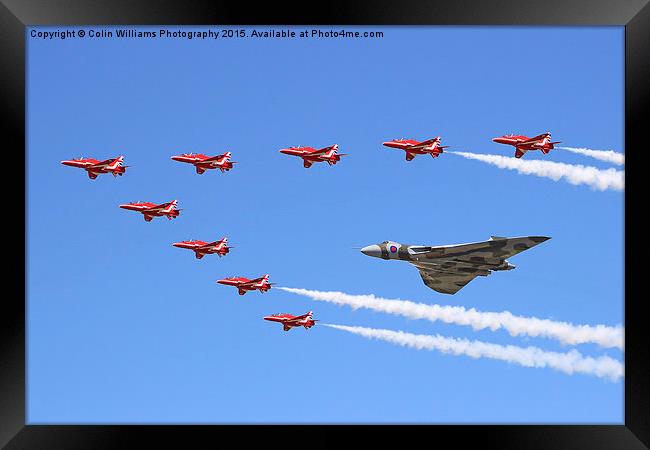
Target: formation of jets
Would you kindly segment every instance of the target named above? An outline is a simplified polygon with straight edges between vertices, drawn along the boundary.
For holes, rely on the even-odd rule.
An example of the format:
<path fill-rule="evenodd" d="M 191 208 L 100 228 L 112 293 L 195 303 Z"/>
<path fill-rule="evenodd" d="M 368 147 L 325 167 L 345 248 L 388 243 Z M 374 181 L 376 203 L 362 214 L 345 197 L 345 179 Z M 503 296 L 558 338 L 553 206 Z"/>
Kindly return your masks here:
<path fill-rule="evenodd" d="M 529 150 L 540 150 L 546 155 L 561 141 L 551 142 L 551 132 L 546 132 L 533 137 L 511 134 L 493 138 L 492 142 L 515 146 L 515 157 L 520 158 Z M 432 158 L 436 158 L 443 153 L 443 149 L 450 147 L 441 145 L 441 136 L 421 141 L 405 138 L 388 140 L 381 144 L 385 146 L 405 151 L 405 161 L 412 161 L 416 156 L 429 154 Z M 307 146 L 298 146 L 281 149 L 280 153 L 302 158 L 304 167 L 309 169 L 314 163 L 325 162 L 330 166 L 337 164 L 346 154 L 338 153 L 338 143 L 319 149 Z M 211 169 L 219 169 L 222 173 L 230 171 L 236 163 L 230 159 L 232 154 L 229 150 L 222 154 L 214 156 L 209 156 L 202 153 L 186 153 L 172 156 L 171 160 L 194 165 L 197 174 L 202 174 Z M 86 158 L 82 157 L 61 161 L 63 165 L 85 169 L 89 177 L 94 180 L 99 174 L 110 173 L 114 176 L 122 176 L 128 166 L 123 166 L 124 155 L 102 161 L 92 158 Z"/>
<path fill-rule="evenodd" d="M 543 236 L 532 236 L 511 238 L 492 236 L 489 240 L 463 244 L 434 246 L 401 244 L 393 241 L 387 241 L 362 248 L 360 252 L 373 257 L 406 261 L 417 268 L 425 285 L 439 293 L 454 294 L 478 276 L 488 276 L 493 272 L 515 269 L 506 259 L 550 239 Z M 90 179 L 94 180 L 101 174 L 110 173 L 115 177 L 124 175 L 128 166 L 123 165 L 124 155 L 102 161 L 83 157 L 60 161 L 63 165 L 84 169 Z M 439 157 L 448 146 L 441 145 L 441 136 L 422 141 L 402 138 L 383 142 L 383 146 L 404 150 L 406 161 L 411 161 L 418 155 L 429 155 L 433 158 Z M 187 153 L 171 156 L 172 160 L 193 165 L 197 174 L 202 174 L 211 169 L 219 169 L 222 173 L 230 171 L 236 162 L 231 160 L 232 153 L 228 151 L 215 156 L 209 156 L 202 153 Z M 521 158 L 528 150 L 539 150 L 546 155 L 560 142 L 551 142 L 551 133 L 547 132 L 530 138 L 523 135 L 506 135 L 494 138 L 492 142 L 515 146 L 515 158 Z M 337 164 L 345 154 L 338 153 L 338 145 L 334 144 L 320 149 L 300 146 L 281 149 L 281 153 L 302 158 L 304 168 L 310 168 L 314 163 L 325 162 L 331 166 Z M 170 220 L 179 216 L 181 210 L 177 208 L 178 200 L 159 204 L 141 201 L 121 204 L 120 208 L 141 213 L 147 223 L 155 217 L 166 217 Z M 172 243 L 175 247 L 194 251 L 196 259 L 201 259 L 206 255 L 216 254 L 220 257 L 227 255 L 232 247 L 228 246 L 228 240 L 225 236 L 216 241 L 188 240 Z M 219 284 L 236 287 L 240 296 L 250 291 L 267 292 L 274 283 L 269 283 L 269 273 L 259 278 L 233 277 L 216 280 Z M 264 320 L 281 323 L 285 332 L 300 326 L 308 329 L 314 326 L 313 311 L 297 316 L 286 313 L 267 315 Z"/>

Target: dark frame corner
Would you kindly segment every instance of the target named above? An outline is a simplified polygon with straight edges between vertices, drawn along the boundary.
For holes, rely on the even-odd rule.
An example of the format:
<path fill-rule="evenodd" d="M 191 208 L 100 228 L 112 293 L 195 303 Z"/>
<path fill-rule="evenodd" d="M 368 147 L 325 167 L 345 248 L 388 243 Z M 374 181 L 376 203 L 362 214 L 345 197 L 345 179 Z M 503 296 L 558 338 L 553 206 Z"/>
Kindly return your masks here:
<path fill-rule="evenodd" d="M 4 81 L 0 86 L 2 93 L 2 116 L 11 144 L 5 148 L 25 148 L 25 27 L 33 25 L 148 24 L 318 24 L 491 25 L 624 25 L 626 42 L 625 131 L 627 168 L 625 201 L 626 215 L 633 215 L 639 204 L 634 201 L 640 183 L 636 161 L 645 150 L 641 118 L 649 116 L 650 94 L 650 4 L 645 0 L 608 1 L 604 0 L 579 0 L 520 2 L 513 0 L 494 0 L 479 2 L 464 0 L 454 2 L 403 0 L 397 3 L 386 0 L 355 2 L 323 2 L 310 9 L 295 8 L 295 4 L 265 3 L 254 9 L 243 3 L 193 0 L 115 0 L 110 5 L 99 0 L 3 0 L 0 6 L 0 55 Z M 555 426 L 482 426 L 391 427 L 307 426 L 86 426 L 26 425 L 25 392 L 25 282 L 22 287 L 23 296 L 7 295 L 3 301 L 0 378 L 0 445 L 10 448 L 113 448 L 138 439 L 179 447 L 190 438 L 221 439 L 231 437 L 268 443 L 274 438 L 295 438 L 297 432 L 317 447 L 370 443 L 399 444 L 434 432 L 436 440 L 453 439 L 453 443 L 473 444 L 504 449 L 536 448 L 641 449 L 650 446 L 650 357 L 648 333 L 641 322 L 643 296 L 630 295 L 641 291 L 637 267 L 643 246 L 628 246 L 626 241 L 626 292 L 629 299 L 625 306 L 626 371 L 625 390 L 625 425 Z M 640 237 L 642 221 L 626 220 L 626 236 Z M 8 254 L 25 254 L 25 239 L 22 248 Z M 11 281 L 21 279 L 19 273 L 11 274 Z M 11 222 L 21 224 L 15 214 Z M 15 264 L 10 270 L 18 272 L 20 268 Z M 23 213 L 22 223 L 25 234 L 25 217 Z"/>

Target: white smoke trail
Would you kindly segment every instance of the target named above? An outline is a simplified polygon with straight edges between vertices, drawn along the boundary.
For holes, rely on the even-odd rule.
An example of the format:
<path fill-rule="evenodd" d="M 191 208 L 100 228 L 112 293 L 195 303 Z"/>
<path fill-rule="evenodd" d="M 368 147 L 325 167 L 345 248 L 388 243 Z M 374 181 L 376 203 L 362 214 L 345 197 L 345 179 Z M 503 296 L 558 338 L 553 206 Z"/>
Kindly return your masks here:
<path fill-rule="evenodd" d="M 573 153 L 579 154 L 597 159 L 602 161 L 620 165 L 625 165 L 625 155 L 622 153 L 616 152 L 612 150 L 597 150 L 585 148 L 563 147 L 557 147 L 557 148 L 569 151 Z"/>
<path fill-rule="evenodd" d="M 425 319 L 433 322 L 438 321 L 471 327 L 475 330 L 482 330 L 487 328 L 493 331 L 503 328 L 513 336 L 526 335 L 533 337 L 543 337 L 555 339 L 564 344 L 573 345 L 585 343 L 596 343 L 602 347 L 623 349 L 624 343 L 624 335 L 622 326 L 613 327 L 602 325 L 576 325 L 566 322 L 561 322 L 531 317 L 516 316 L 508 311 L 500 312 L 483 312 L 458 306 L 429 305 L 405 300 L 378 298 L 373 295 L 351 295 L 340 292 L 332 291 L 326 292 L 294 288 L 278 287 L 284 291 L 308 297 L 315 300 L 350 306 L 354 309 L 364 308 L 396 315 L 400 315 L 412 319 Z"/>
<path fill-rule="evenodd" d="M 564 177 L 570 183 L 575 185 L 585 184 L 602 191 L 609 189 L 618 190 L 624 190 L 624 171 L 617 170 L 612 168 L 603 170 L 590 166 L 574 165 L 549 161 L 527 160 L 488 154 L 480 154 L 465 152 L 447 152 L 469 159 L 477 160 L 506 169 L 515 170 L 522 174 L 531 175 L 548 178 L 557 181 Z"/>
<path fill-rule="evenodd" d="M 597 358 L 586 357 L 574 349 L 566 353 L 562 353 L 546 351 L 536 347 L 520 347 L 509 345 L 502 345 L 464 339 L 450 338 L 437 335 L 420 335 L 397 331 L 362 327 L 327 324 L 322 325 L 345 331 L 372 339 L 377 339 L 400 345 L 414 348 L 420 350 L 435 350 L 456 355 L 465 355 L 476 359 L 481 358 L 487 358 L 500 360 L 526 367 L 551 368 L 568 374 L 581 373 L 617 381 L 624 376 L 624 368 L 621 362 L 608 356 L 601 356 Z"/>

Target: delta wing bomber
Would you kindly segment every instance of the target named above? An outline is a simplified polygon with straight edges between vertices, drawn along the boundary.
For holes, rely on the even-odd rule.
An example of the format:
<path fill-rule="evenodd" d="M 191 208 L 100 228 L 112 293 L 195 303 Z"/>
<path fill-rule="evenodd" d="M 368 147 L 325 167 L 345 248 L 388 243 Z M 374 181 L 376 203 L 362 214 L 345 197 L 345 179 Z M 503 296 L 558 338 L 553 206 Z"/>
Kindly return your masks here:
<path fill-rule="evenodd" d="M 438 292 L 448 294 L 455 294 L 477 276 L 488 276 L 493 271 L 513 270 L 515 266 L 510 264 L 506 259 L 546 241 L 550 237 L 538 236 L 516 237 L 511 238 L 492 236 L 489 240 L 480 242 L 438 246 L 409 245 L 390 241 L 364 247 L 360 250 L 364 255 L 390 260 L 398 260 L 407 261 L 418 269 L 425 285 Z"/>

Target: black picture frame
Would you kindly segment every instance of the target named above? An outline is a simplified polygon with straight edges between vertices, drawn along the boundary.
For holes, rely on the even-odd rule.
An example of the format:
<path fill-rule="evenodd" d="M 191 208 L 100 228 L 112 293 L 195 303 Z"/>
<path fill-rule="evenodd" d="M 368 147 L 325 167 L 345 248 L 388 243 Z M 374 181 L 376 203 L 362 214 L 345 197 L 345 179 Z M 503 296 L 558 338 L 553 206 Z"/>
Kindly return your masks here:
<path fill-rule="evenodd" d="M 94 25 L 98 24 L 181 25 L 285 25 L 298 24 L 329 25 L 625 25 L 625 136 L 626 148 L 625 241 L 625 294 L 625 425 L 407 425 L 394 426 L 354 425 L 239 425 L 170 426 L 126 425 L 118 426 L 26 425 L 25 356 L 25 265 L 9 264 L 5 269 L 6 278 L 19 287 L 15 295 L 5 295 L 2 302 L 0 352 L 0 444 L 8 449 L 57 448 L 73 449 L 131 447 L 135 440 L 145 439 L 149 447 L 187 448 L 191 439 L 199 439 L 209 445 L 218 445 L 230 437 L 248 443 L 257 441 L 267 446 L 305 445 L 318 448 L 346 445 L 407 445 L 421 440 L 429 446 L 445 442 L 461 447 L 478 446 L 506 449 L 577 449 L 642 449 L 650 445 L 650 394 L 649 334 L 643 325 L 645 296 L 635 296 L 640 290 L 639 265 L 646 259 L 640 254 L 646 247 L 640 231 L 643 221 L 633 219 L 644 202 L 637 193 L 640 186 L 639 161 L 644 152 L 648 152 L 642 121 L 649 116 L 650 44 L 650 6 L 646 0 L 607 1 L 603 0 L 544 0 L 523 2 L 515 0 L 463 1 L 333 1 L 313 3 L 259 3 L 185 0 L 112 1 L 90 0 L 3 0 L 0 4 L 0 53 L 2 72 L 2 122 L 9 138 L 5 152 L 5 162 L 22 181 L 25 210 L 21 220 L 13 205 L 4 205 L 12 226 L 26 225 L 26 174 L 13 159 L 25 145 L 25 27 L 35 25 Z M 5 197 L 18 204 L 14 180 L 4 189 Z M 23 249 L 6 249 L 4 261 L 26 252 L 27 241 L 23 239 Z M 604 260 L 593 270 L 610 270 Z M 18 247 L 19 239 L 10 237 L 8 241 Z"/>

